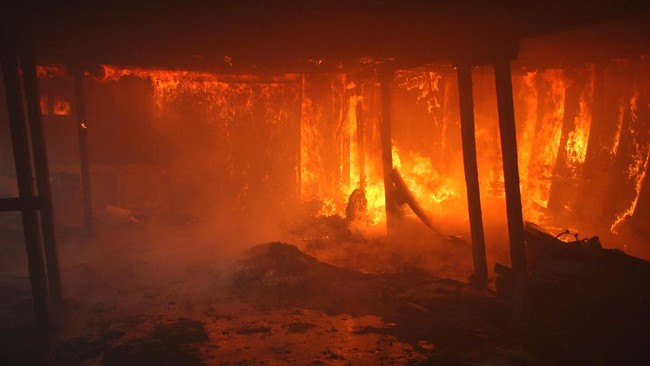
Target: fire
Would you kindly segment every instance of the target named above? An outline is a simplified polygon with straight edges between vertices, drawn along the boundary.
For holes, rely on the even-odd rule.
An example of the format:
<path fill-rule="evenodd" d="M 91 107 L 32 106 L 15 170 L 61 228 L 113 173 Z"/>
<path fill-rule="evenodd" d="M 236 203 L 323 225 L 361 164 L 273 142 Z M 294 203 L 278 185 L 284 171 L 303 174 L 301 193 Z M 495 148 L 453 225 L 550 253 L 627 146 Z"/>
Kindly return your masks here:
<path fill-rule="evenodd" d="M 398 73 L 397 77 L 400 82 L 398 86 L 406 89 L 407 90 L 419 90 L 416 99 L 418 103 L 425 103 L 427 107 L 427 112 L 432 113 L 435 109 L 439 109 L 441 106 L 440 102 L 437 98 L 435 92 L 439 92 L 439 86 L 442 76 L 438 73 L 430 71 L 426 72 L 407 72 L 403 71 Z"/>
<path fill-rule="evenodd" d="M 594 75 L 595 69 L 592 64 L 590 71 L 591 72 L 589 81 L 586 87 L 581 94 L 579 102 L 580 109 L 578 114 L 575 119 L 575 129 L 569 133 L 566 146 L 567 161 L 569 165 L 575 172 L 581 165 L 585 161 L 591 124 L 591 110 L 590 106 L 592 102 L 593 96 Z"/>
<path fill-rule="evenodd" d="M 37 77 L 40 79 L 45 79 L 57 77 L 64 76 L 68 75 L 66 67 L 63 65 L 37 65 L 36 67 Z"/>
<path fill-rule="evenodd" d="M 543 219 L 544 209 L 548 206 L 549 195 L 561 134 L 564 111 L 566 81 L 562 70 L 546 70 L 542 72 L 528 73 L 524 77 L 524 87 L 521 91 L 520 97 L 524 99 L 528 111 L 523 129 L 522 143 L 519 148 L 521 157 L 520 166 L 524 215 L 526 219 L 535 222 L 539 222 Z M 538 95 L 537 86 L 540 83 L 548 87 L 546 95 Z"/>
<path fill-rule="evenodd" d="M 64 116 L 66 115 L 70 115 L 71 109 L 70 103 L 66 100 L 61 98 L 57 98 L 54 100 L 53 107 L 53 114 L 56 115 L 60 115 Z"/>
<path fill-rule="evenodd" d="M 618 215 L 609 230 L 614 234 L 618 234 L 618 230 L 625 220 L 634 214 L 640 197 L 642 187 L 647 175 L 648 169 L 648 164 L 650 160 L 650 147 L 641 143 L 637 140 L 637 136 L 632 130 L 632 135 L 634 139 L 632 143 L 633 151 L 633 162 L 628 168 L 628 180 L 633 181 L 634 183 L 635 196 L 628 208 Z M 630 99 L 628 108 L 629 108 L 632 121 L 636 121 L 638 117 L 637 114 L 637 106 L 639 95 L 638 90 Z M 631 123 L 629 128 L 633 128 Z"/>
<path fill-rule="evenodd" d="M 323 98 L 316 101 L 312 100 L 310 81 L 304 76 L 302 82 L 300 137 L 300 184 L 301 200 L 306 201 L 319 200 L 325 203 L 322 214 L 327 215 L 344 212 L 347 197 L 341 190 L 342 149 L 341 144 L 345 132 L 343 128 L 340 114 L 336 113 L 333 108 L 323 106 L 323 104 L 336 105 L 344 84 L 343 75 L 336 75 L 333 81 L 326 83 L 321 80 L 313 81 L 319 86 L 326 86 L 331 94 L 328 98 L 320 94 L 315 97 Z"/>
<path fill-rule="evenodd" d="M 535 136 L 537 124 L 538 98 L 538 93 L 536 83 L 538 76 L 538 72 L 528 72 L 523 76 L 523 80 L 522 86 L 519 91 L 519 97 L 523 102 L 523 106 L 525 109 L 525 117 L 522 123 L 520 144 L 518 144 L 519 152 L 519 167 L 522 193 L 527 199 L 522 202 L 527 219 L 533 221 L 539 221 L 540 217 L 540 212 L 535 209 L 535 205 L 540 205 L 543 200 L 540 192 L 533 183 L 533 171 L 527 169 L 534 161 L 535 157 L 533 151 L 536 140 Z"/>
<path fill-rule="evenodd" d="M 169 142 L 168 147 L 173 153 L 169 163 L 174 172 L 189 176 L 203 186 L 213 187 L 205 195 L 211 202 L 203 200 L 196 205 L 212 204 L 234 211 L 249 212 L 250 207 L 261 207 L 265 198 L 277 196 L 277 204 L 289 204 L 298 198 L 300 152 L 298 148 L 300 141 L 299 131 L 300 115 L 300 80 L 297 74 L 281 74 L 270 76 L 236 75 L 224 75 L 198 71 L 152 69 L 103 65 L 103 76 L 94 78 L 95 82 L 105 83 L 117 81 L 123 78 L 140 79 L 151 84 L 152 97 L 149 101 L 157 119 L 147 121 L 163 140 Z M 190 160 L 206 169 L 197 170 L 176 162 L 183 159 Z M 171 189 L 185 190 L 190 189 L 188 183 L 175 183 Z"/>
<path fill-rule="evenodd" d="M 116 81 L 124 77 L 133 77 L 151 80 L 154 90 L 154 101 L 158 111 L 162 111 L 166 104 L 173 102 L 180 94 L 198 95 L 206 95 L 212 97 L 211 111 L 216 112 L 218 118 L 228 118 L 233 116 L 233 106 L 250 110 L 252 106 L 250 99 L 251 86 L 250 82 L 255 82 L 256 78 L 251 75 L 240 75 L 233 81 L 224 81 L 225 77 L 214 73 L 182 70 L 149 69 L 134 67 L 117 67 L 102 64 L 103 76 L 94 80 L 102 82 Z M 268 80 L 267 84 L 278 87 L 277 82 L 282 82 L 286 80 L 296 81 L 296 74 L 286 74 Z M 238 97 L 238 101 L 232 101 Z"/>
<path fill-rule="evenodd" d="M 48 115 L 49 113 L 49 98 L 46 96 L 41 96 L 40 99 L 40 110 L 42 115 Z"/>
<path fill-rule="evenodd" d="M 616 132 L 613 138 L 613 142 L 611 145 L 610 155 L 615 156 L 618 150 L 619 145 L 620 141 L 623 123 L 626 107 L 626 103 L 625 98 L 620 98 L 619 102 L 619 106 L 617 122 L 617 127 Z"/>
<path fill-rule="evenodd" d="M 108 82 L 127 77 L 151 80 L 153 103 L 159 117 L 176 106 L 189 101 L 202 105 L 205 111 L 206 122 L 219 130 L 221 147 L 225 151 L 228 174 L 243 181 L 253 174 L 251 166 L 239 167 L 237 143 L 232 131 L 240 128 L 241 116 L 254 114 L 256 94 L 266 100 L 291 97 L 285 104 L 267 105 L 263 123 L 269 127 L 268 135 L 278 134 L 276 127 L 286 126 L 290 117 L 287 105 L 296 106 L 295 129 L 297 145 L 295 164 L 292 168 L 295 175 L 296 194 L 302 202 L 317 201 L 322 203 L 320 215 L 344 215 L 349 196 L 356 189 L 363 189 L 367 199 L 368 220 L 371 225 L 383 223 L 385 219 L 383 171 L 379 147 L 378 89 L 373 83 L 363 79 L 363 91 L 343 73 L 308 75 L 289 74 L 272 77 L 260 84 L 253 75 L 226 76 L 205 72 L 118 67 L 103 65 L 103 76 L 96 81 Z M 578 71 L 589 76 L 579 92 L 578 110 L 573 121 L 565 121 L 566 91 L 572 81 L 564 71 L 557 69 L 539 70 L 513 75 L 517 118 L 520 177 L 523 209 L 526 220 L 542 224 L 547 220 L 551 186 L 561 179 L 578 180 L 586 159 L 591 128 L 595 68 L 591 66 Z M 396 141 L 393 147 L 393 163 L 422 208 L 434 215 L 464 199 L 465 189 L 462 173 L 461 152 L 454 135 L 459 133 L 456 106 L 448 101 L 458 96 L 450 92 L 455 84 L 442 77 L 448 74 L 429 71 L 398 71 L 395 85 L 408 91 L 435 126 L 426 126 L 436 133 L 432 148 L 420 153 L 406 141 Z M 477 117 L 476 135 L 482 186 L 485 191 L 490 184 L 495 197 L 503 198 L 503 180 L 496 117 L 486 105 L 492 106 L 492 94 L 486 95 L 487 86 L 493 91 L 492 75 L 475 82 L 475 88 L 484 81 L 486 88 L 477 88 Z M 631 166 L 629 176 L 636 183 L 637 197 L 628 210 L 620 214 L 612 227 L 613 232 L 625 218 L 633 214 L 648 164 L 648 152 L 637 145 L 636 163 Z M 614 138 L 613 149 L 617 150 L 625 107 L 636 111 L 637 94 L 621 111 L 618 121 L 619 131 Z M 557 177 L 558 156 L 566 157 L 567 177 Z M 356 110 L 363 103 L 363 141 L 359 137 Z M 243 202 L 254 186 L 249 184 L 240 190 Z M 67 110 L 55 102 L 51 114 Z M 563 136 L 563 123 L 569 122 L 571 127 L 567 133 Z M 458 161 L 447 165 L 453 155 L 457 153 Z M 571 198 L 563 198 L 562 205 L 571 205 Z M 415 134 L 413 128 L 404 133 Z M 440 164 L 437 157 L 448 162 Z"/>
<path fill-rule="evenodd" d="M 431 159 L 424 157 L 417 153 L 403 153 L 404 161 L 400 157 L 399 148 L 393 147 L 393 166 L 398 169 L 407 185 L 422 207 L 431 212 L 439 212 L 440 205 L 452 199 L 460 197 L 459 191 L 462 186 L 448 177 L 441 175 L 432 165 Z"/>

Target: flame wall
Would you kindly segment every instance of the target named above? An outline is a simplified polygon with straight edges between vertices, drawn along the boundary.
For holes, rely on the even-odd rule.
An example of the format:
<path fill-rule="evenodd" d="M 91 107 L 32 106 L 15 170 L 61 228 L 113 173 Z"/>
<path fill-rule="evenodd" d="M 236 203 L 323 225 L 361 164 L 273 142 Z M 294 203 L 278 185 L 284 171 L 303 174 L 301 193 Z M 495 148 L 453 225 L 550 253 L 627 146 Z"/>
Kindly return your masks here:
<path fill-rule="evenodd" d="M 384 220 L 379 121 L 381 101 L 380 85 L 372 76 L 354 80 L 346 74 L 220 75 L 212 73 L 103 66 L 102 77 L 85 77 L 93 178 L 96 184 L 95 205 L 112 204 L 175 212 L 210 211 L 218 207 L 232 211 L 281 210 L 298 202 L 317 202 L 321 214 L 344 214 L 348 195 L 363 184 L 368 198 L 371 223 L 378 224 Z M 524 219 L 550 226 L 605 226 L 614 230 L 637 212 L 647 216 L 646 181 L 649 145 L 648 131 L 647 58 L 603 64 L 532 70 L 514 67 L 513 81 Z M 453 67 L 437 66 L 419 70 L 399 70 L 391 86 L 394 163 L 422 206 L 433 217 L 452 217 L 466 226 L 467 220 L 456 77 Z M 487 204 L 504 198 L 493 70 L 486 66 L 473 71 L 477 145 L 482 198 Z M 75 146 L 74 126 L 61 130 L 74 117 L 74 107 L 68 116 L 45 115 L 46 129 L 54 139 L 50 139 L 54 169 L 71 166 L 73 158 L 61 159 L 56 146 Z M 70 96 L 71 80 L 54 69 L 42 68 L 41 84 L 59 83 L 64 86 L 44 88 L 46 96 Z M 356 108 L 360 102 L 363 112 L 362 125 L 357 121 Z M 359 154 L 363 151 L 364 175 L 360 175 Z M 357 127 L 362 126 L 363 144 L 359 143 Z"/>

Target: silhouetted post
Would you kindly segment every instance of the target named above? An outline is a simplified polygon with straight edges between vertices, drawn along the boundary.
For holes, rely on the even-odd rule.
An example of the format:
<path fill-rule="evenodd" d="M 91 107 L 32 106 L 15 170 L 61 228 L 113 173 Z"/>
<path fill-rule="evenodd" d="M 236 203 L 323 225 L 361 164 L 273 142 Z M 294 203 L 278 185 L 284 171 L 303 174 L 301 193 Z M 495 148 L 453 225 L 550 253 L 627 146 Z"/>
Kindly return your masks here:
<path fill-rule="evenodd" d="M 475 132 L 475 125 L 473 109 L 473 102 L 471 68 L 470 64 L 459 64 L 457 68 L 458 72 L 458 79 L 463 158 L 468 203 L 468 207 L 471 231 L 472 249 L 474 268 L 474 274 L 472 279 L 472 283 L 480 287 L 487 287 L 488 279 L 487 264 L 482 216 L 476 151 Z"/>
<path fill-rule="evenodd" d="M 77 120 L 80 161 L 81 179 L 83 197 L 84 219 L 84 227 L 88 233 L 92 228 L 92 210 L 91 193 L 90 172 L 88 152 L 88 148 L 87 131 L 88 125 L 86 120 L 83 81 L 84 73 L 82 68 L 74 68 L 75 90 L 75 104 Z"/>
<path fill-rule="evenodd" d="M 19 195 L 21 202 L 33 201 L 35 197 L 32 183 L 31 156 L 29 148 L 22 95 L 18 60 L 16 56 L 4 54 L 2 60 L 2 66 L 8 113 L 13 149 Z M 42 253 L 40 231 L 36 210 L 21 204 L 22 219 L 28 263 L 36 320 L 40 326 L 47 326 L 50 322 L 48 306 L 48 290 L 44 259 Z"/>
<path fill-rule="evenodd" d="M 395 197 L 394 185 L 391 179 L 391 175 L 393 170 L 392 153 L 391 115 L 392 114 L 391 101 L 391 84 L 394 78 L 394 70 L 388 68 L 379 70 L 378 75 L 381 86 L 381 121 L 380 125 L 381 143 L 383 173 L 384 181 L 385 197 L 386 217 L 387 233 L 391 233 L 396 227 L 401 216 L 400 210 Z"/>
<path fill-rule="evenodd" d="M 363 107 L 362 90 L 360 81 L 357 81 L 356 88 L 356 92 L 357 96 L 355 110 L 356 117 L 357 135 L 358 164 L 359 174 L 359 187 L 364 189 L 366 184 L 365 179 L 365 155 L 364 124 Z"/>
<path fill-rule="evenodd" d="M 518 160 L 515 123 L 510 61 L 499 61 L 494 64 L 497 97 L 500 137 L 503 163 L 508 229 L 512 267 L 515 277 L 513 304 L 511 318 L 511 325 L 518 330 L 524 327 L 526 322 L 526 275 L 527 271 L 522 208 L 519 181 Z"/>
<path fill-rule="evenodd" d="M 57 252 L 52 199 L 49 176 L 49 170 L 45 139 L 43 131 L 40 107 L 40 98 L 35 63 L 32 57 L 21 59 L 23 77 L 30 127 L 34 165 L 38 195 L 43 205 L 41 209 L 41 224 L 49 290 L 50 296 L 56 307 L 61 306 L 61 285 Z"/>

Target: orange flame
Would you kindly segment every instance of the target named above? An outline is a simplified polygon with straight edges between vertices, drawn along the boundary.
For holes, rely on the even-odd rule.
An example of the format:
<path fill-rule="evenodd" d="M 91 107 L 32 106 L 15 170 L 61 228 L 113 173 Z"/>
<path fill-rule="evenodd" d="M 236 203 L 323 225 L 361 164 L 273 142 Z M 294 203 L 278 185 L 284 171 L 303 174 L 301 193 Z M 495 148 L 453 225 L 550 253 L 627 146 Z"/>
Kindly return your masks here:
<path fill-rule="evenodd" d="M 45 79 L 63 76 L 65 76 L 68 74 L 65 65 L 37 65 L 36 67 L 37 77 L 40 79 Z"/>
<path fill-rule="evenodd" d="M 650 148 L 643 146 L 636 138 L 634 132 L 632 135 L 634 139 L 632 143 L 633 149 L 633 162 L 629 167 L 627 172 L 629 181 L 634 181 L 635 197 L 630 204 L 628 208 L 619 214 L 610 228 L 610 231 L 615 234 L 618 234 L 618 230 L 627 218 L 634 214 L 640 197 L 642 187 L 648 171 L 648 164 L 650 160 Z M 638 119 L 637 112 L 637 104 L 639 96 L 638 90 L 631 98 L 629 102 L 629 106 L 632 120 Z M 631 123 L 630 128 L 633 128 Z"/>
<path fill-rule="evenodd" d="M 543 212 L 548 204 L 551 182 L 561 135 L 561 128 L 565 102 L 565 83 L 563 70 L 546 70 L 542 73 L 527 73 L 524 77 L 524 87 L 520 92 L 525 102 L 528 112 L 523 127 L 523 136 L 520 148 L 520 162 L 522 201 L 525 219 L 530 221 L 539 222 L 543 219 Z M 548 85 L 548 94 L 543 96 L 538 95 L 536 83 L 543 83 Z M 539 110 L 543 111 L 541 121 L 537 121 Z"/>
<path fill-rule="evenodd" d="M 40 110 L 42 115 L 48 115 L 49 113 L 49 98 L 46 96 L 41 95 L 40 100 Z"/>
<path fill-rule="evenodd" d="M 66 100 L 61 98 L 57 98 L 54 100 L 53 107 L 53 114 L 55 115 L 59 115 L 63 116 L 70 115 L 71 110 L 71 106 L 69 102 Z"/>
<path fill-rule="evenodd" d="M 575 126 L 574 130 L 569 132 L 566 147 L 567 162 L 574 172 L 584 163 L 588 146 L 588 142 L 591 123 L 591 111 L 590 107 L 593 97 L 593 88 L 595 76 L 595 69 L 592 64 L 591 70 L 591 77 L 587 86 L 581 94 L 579 102 L 579 112 L 575 119 Z"/>

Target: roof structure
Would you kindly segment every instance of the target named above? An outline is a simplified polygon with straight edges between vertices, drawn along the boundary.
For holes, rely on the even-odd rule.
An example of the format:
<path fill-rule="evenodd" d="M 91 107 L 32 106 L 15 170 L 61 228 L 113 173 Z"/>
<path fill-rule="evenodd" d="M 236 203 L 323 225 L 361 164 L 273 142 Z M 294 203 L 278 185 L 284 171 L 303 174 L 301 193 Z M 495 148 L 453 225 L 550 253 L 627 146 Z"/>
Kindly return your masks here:
<path fill-rule="evenodd" d="M 38 59 L 47 62 L 94 64 L 105 63 L 121 65 L 194 68 L 279 70 L 292 71 L 315 65 L 327 68 L 347 68 L 389 60 L 401 65 L 411 66 L 457 58 L 490 59 L 506 53 L 521 40 L 580 28 L 604 22 L 625 22 L 648 13 L 648 6 L 642 2 L 628 0 L 584 1 L 490 1 L 408 0 L 404 1 L 320 0 L 301 1 L 289 0 L 263 1 L 259 0 L 170 2 L 148 0 L 127 2 L 122 0 L 93 2 L 75 0 L 43 4 L 29 1 L 3 5 L 4 46 L 34 47 Z"/>

